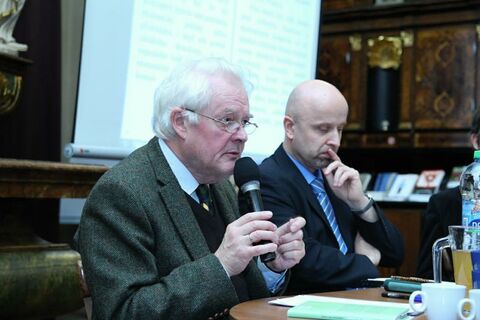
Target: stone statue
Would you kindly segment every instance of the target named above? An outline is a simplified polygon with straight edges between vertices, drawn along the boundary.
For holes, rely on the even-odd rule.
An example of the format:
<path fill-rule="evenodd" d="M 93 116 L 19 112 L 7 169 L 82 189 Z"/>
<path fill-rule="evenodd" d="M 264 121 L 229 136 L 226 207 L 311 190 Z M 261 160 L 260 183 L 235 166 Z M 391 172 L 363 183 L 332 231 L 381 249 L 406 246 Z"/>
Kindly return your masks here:
<path fill-rule="evenodd" d="M 18 55 L 18 51 L 26 51 L 28 47 L 26 44 L 17 43 L 15 39 L 12 34 L 16 23 L 26 0 L 0 0 L 0 51 L 7 54 Z"/>

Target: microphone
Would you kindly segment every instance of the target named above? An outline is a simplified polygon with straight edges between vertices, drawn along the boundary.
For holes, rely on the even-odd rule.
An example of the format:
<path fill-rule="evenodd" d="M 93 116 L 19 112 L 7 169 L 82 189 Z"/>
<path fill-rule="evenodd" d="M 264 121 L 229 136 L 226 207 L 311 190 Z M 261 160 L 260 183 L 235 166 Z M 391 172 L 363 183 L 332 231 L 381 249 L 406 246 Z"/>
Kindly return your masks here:
<path fill-rule="evenodd" d="M 257 164 L 249 157 L 244 157 L 237 160 L 234 167 L 234 179 L 236 184 L 243 194 L 248 196 L 249 203 L 254 212 L 263 211 L 264 209 L 260 191 L 260 173 Z M 275 252 L 270 252 L 260 256 L 262 262 L 264 263 L 272 261 L 276 258 Z M 259 242 L 259 244 L 269 243 L 268 241 L 264 240 Z"/>

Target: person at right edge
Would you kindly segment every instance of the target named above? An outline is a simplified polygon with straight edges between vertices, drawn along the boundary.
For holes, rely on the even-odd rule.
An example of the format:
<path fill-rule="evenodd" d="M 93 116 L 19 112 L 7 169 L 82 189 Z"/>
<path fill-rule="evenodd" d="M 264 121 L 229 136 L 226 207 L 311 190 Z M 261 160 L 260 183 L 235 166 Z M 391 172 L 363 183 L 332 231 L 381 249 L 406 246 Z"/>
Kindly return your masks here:
<path fill-rule="evenodd" d="M 432 246 L 437 239 L 444 237 L 448 235 L 448 226 L 453 225 L 461 225 L 462 213 L 462 200 L 459 186 L 444 190 L 431 196 L 425 213 L 423 219 L 423 225 L 417 267 L 416 276 L 428 279 L 433 279 L 432 252 Z M 478 136 L 480 129 L 480 111 L 477 110 L 473 118 L 470 133 L 470 141 L 472 146 L 475 150 L 479 150 L 479 143 Z M 443 263 L 442 276 L 443 281 L 454 281 L 451 259 L 451 251 L 448 249 L 447 253 L 442 258 L 451 261 L 448 263 Z"/>
<path fill-rule="evenodd" d="M 265 209 L 273 212 L 272 221 L 278 226 L 297 216 L 303 216 L 307 222 L 304 228 L 305 256 L 291 271 L 290 282 L 286 289 L 286 294 L 294 294 L 348 289 L 362 286 L 364 280 L 380 276 L 377 266 L 396 267 L 402 263 L 404 255 L 403 235 L 387 219 L 374 201 L 364 194 L 358 171 L 345 165 L 337 154 L 340 144 L 343 129 L 346 124 L 348 111 L 348 104 L 338 89 L 325 81 L 317 80 L 308 80 L 298 85 L 289 96 L 283 122 L 285 134 L 284 140 L 272 156 L 264 160 L 260 166 L 261 180 L 261 190 Z"/>

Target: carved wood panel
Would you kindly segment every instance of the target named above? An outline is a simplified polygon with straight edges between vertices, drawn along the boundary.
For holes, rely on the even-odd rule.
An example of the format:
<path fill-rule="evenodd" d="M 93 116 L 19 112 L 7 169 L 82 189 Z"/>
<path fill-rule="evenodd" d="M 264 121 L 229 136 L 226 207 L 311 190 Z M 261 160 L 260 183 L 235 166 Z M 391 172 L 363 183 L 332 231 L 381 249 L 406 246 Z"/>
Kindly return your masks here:
<path fill-rule="evenodd" d="M 414 31 L 410 29 L 399 32 L 403 43 L 402 63 L 400 70 L 401 74 L 400 101 L 399 123 L 398 128 L 408 130 L 412 129 L 412 118 L 411 114 L 412 98 L 412 90 L 414 89 L 411 83 L 413 83 L 414 73 L 413 74 L 414 66 Z"/>
<path fill-rule="evenodd" d="M 471 122 L 473 109 L 475 105 L 475 81 L 476 59 L 475 53 L 476 47 L 475 25 L 462 25 L 418 30 L 415 45 L 416 54 L 415 71 L 414 105 L 412 114 L 415 128 L 420 129 L 469 129 Z"/>
<path fill-rule="evenodd" d="M 425 208 L 424 207 L 418 208 L 397 208 L 384 206 L 385 216 L 396 226 L 403 236 L 405 248 L 405 258 L 401 266 L 397 269 L 391 268 L 379 268 L 382 277 L 387 277 L 394 275 L 411 276 L 415 274 L 419 249 L 420 245 L 422 218 L 422 212 Z"/>
<path fill-rule="evenodd" d="M 364 7 L 368 6 L 372 4 L 372 0 L 323 0 L 322 4 L 323 8 L 326 12 L 331 11 L 339 10 L 343 9 L 360 7 Z"/>
<path fill-rule="evenodd" d="M 317 63 L 317 78 L 331 83 L 337 87 L 345 97 L 349 105 L 349 113 L 346 130 L 355 130 L 362 129 L 364 126 L 362 105 L 365 98 L 365 90 L 362 90 L 361 86 L 364 82 L 362 81 L 364 73 L 365 65 L 362 50 L 362 37 L 354 35 L 352 36 L 326 36 L 321 39 L 321 45 Z"/>

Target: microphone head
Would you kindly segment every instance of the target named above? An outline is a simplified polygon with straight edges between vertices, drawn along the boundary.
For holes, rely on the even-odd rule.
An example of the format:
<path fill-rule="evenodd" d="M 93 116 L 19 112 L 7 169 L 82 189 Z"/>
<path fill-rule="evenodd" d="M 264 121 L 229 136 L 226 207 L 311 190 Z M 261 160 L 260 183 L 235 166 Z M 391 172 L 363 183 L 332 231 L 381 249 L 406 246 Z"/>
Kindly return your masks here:
<path fill-rule="evenodd" d="M 241 188 L 247 183 L 255 181 L 259 187 L 260 174 L 258 166 L 252 158 L 248 157 L 242 157 L 236 161 L 234 168 L 234 177 L 235 183 L 244 193 L 245 191 Z"/>

